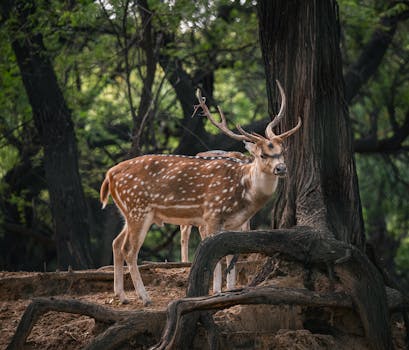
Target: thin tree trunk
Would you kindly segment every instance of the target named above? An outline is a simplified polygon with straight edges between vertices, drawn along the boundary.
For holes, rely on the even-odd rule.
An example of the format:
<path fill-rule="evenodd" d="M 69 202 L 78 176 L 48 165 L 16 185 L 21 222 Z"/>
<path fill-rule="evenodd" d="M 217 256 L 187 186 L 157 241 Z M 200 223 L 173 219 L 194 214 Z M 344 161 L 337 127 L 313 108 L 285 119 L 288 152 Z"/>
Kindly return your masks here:
<path fill-rule="evenodd" d="M 180 154 L 193 155 L 206 149 L 206 144 L 204 141 L 207 137 L 204 127 L 203 119 L 196 116 L 195 118 L 191 118 L 194 109 L 194 105 L 198 103 L 195 94 L 197 86 L 195 86 L 192 78 L 183 68 L 180 60 L 164 52 L 162 52 L 159 58 L 160 65 L 166 74 L 168 80 L 174 89 L 179 102 L 183 111 L 183 120 L 181 123 L 181 135 L 179 143 L 175 153 Z M 163 33 L 164 43 L 165 46 L 170 46 L 174 41 L 174 35 L 167 33 Z M 211 98 L 211 96 L 206 96 L 207 98 Z"/>
<path fill-rule="evenodd" d="M 146 74 L 143 78 L 143 84 L 141 96 L 137 114 L 133 121 L 132 144 L 130 154 L 132 156 L 142 155 L 141 148 L 148 140 L 147 134 L 144 130 L 146 126 L 152 118 L 153 112 L 153 100 L 152 91 L 158 59 L 155 50 L 155 37 L 153 36 L 152 21 L 152 13 L 150 12 L 148 4 L 146 0 L 141 0 L 140 3 L 139 10 L 142 20 L 141 26 L 143 32 L 141 46 L 145 54 Z"/>

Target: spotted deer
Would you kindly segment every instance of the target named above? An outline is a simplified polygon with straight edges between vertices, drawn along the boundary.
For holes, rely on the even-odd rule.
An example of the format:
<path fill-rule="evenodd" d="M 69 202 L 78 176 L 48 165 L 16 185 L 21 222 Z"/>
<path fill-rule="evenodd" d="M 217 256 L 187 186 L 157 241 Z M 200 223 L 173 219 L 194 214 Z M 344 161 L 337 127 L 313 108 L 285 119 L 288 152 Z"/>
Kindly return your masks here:
<path fill-rule="evenodd" d="M 237 125 L 238 133 L 234 133 L 227 126 L 226 120 L 220 107 L 218 109 L 222 122 L 216 122 L 199 91 L 197 95 L 200 104 L 196 108 L 200 108 L 211 123 L 228 136 L 236 140 L 243 141 L 254 160 L 249 163 L 233 158 L 168 155 L 145 155 L 121 162 L 108 170 L 100 191 L 100 198 L 105 208 L 110 194 L 125 219 L 124 227 L 113 242 L 114 270 L 114 292 L 123 304 L 127 302 L 123 284 L 123 262 L 126 261 L 136 292 L 147 306 L 151 301 L 146 291 L 137 266 L 138 254 L 151 224 L 155 223 L 160 225 L 164 223 L 198 226 L 205 237 L 223 230 L 237 230 L 266 203 L 276 189 L 278 178 L 287 174 L 283 154 L 283 140 L 296 132 L 301 126 L 301 118 L 294 128 L 279 135 L 274 134 L 273 129 L 283 117 L 286 103 L 285 95 L 281 86 L 277 81 L 282 100 L 279 114 L 266 126 L 265 136 L 247 132 Z"/>

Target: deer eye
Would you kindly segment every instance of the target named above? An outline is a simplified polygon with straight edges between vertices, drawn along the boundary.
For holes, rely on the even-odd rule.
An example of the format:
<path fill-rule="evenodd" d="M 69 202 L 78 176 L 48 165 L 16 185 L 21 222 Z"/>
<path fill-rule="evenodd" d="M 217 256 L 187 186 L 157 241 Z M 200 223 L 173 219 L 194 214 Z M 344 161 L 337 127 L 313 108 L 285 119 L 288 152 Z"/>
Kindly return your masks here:
<path fill-rule="evenodd" d="M 273 149 L 274 147 L 275 146 L 271 143 L 268 143 L 267 147 L 268 145 L 268 148 Z"/>
<path fill-rule="evenodd" d="M 260 156 L 260 158 L 265 159 L 266 158 L 265 154 L 262 153 Z"/>

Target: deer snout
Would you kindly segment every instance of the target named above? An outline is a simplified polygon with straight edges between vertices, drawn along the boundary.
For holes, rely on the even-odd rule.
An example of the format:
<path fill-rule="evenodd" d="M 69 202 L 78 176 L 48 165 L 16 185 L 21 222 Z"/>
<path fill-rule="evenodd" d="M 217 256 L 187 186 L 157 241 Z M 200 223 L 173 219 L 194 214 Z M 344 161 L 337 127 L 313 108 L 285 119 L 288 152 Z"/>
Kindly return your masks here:
<path fill-rule="evenodd" d="M 287 170 L 285 163 L 278 163 L 274 169 L 274 174 L 278 176 L 284 176 L 286 174 Z"/>

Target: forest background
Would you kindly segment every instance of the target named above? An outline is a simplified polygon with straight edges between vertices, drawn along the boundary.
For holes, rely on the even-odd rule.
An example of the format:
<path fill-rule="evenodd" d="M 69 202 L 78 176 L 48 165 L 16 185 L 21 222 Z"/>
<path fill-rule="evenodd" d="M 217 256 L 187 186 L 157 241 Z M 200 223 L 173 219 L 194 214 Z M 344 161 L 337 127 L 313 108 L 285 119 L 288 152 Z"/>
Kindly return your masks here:
<path fill-rule="evenodd" d="M 200 87 L 210 106 L 220 104 L 232 126 L 239 122 L 247 130 L 261 131 L 269 120 L 263 63 L 259 46 L 255 1 L 169 1 L 96 1 L 54 0 L 18 1 L 7 0 L 1 3 L 0 41 L 0 270 L 52 271 L 56 269 L 96 267 L 112 263 L 111 241 L 121 229 L 122 220 L 113 205 L 102 211 L 99 201 L 99 188 L 107 169 L 120 161 L 139 154 L 156 153 L 192 154 L 211 149 L 244 150 L 244 146 L 221 135 L 201 117 L 192 118 L 196 87 Z M 401 277 L 407 276 L 409 269 L 409 37 L 409 5 L 408 1 L 339 0 L 345 91 L 354 133 L 354 146 L 367 240 L 390 272 Z M 141 260 L 176 261 L 180 259 L 178 227 L 167 225 L 163 227 L 152 226 L 139 255 Z M 271 203 L 252 220 L 252 229 L 271 227 Z M 200 238 L 195 233 L 190 244 L 192 253 Z"/>

